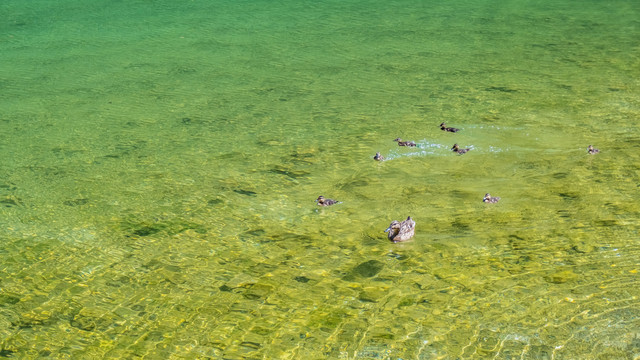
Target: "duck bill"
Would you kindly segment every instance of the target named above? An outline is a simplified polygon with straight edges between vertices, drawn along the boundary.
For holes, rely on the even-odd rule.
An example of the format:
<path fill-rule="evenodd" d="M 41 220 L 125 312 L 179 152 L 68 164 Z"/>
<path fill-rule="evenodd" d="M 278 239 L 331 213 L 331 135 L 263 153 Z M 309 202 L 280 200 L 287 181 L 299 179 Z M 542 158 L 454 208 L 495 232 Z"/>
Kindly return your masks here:
<path fill-rule="evenodd" d="M 383 231 L 386 233 L 390 231 L 391 231 L 391 226 L 389 227 L 385 230 Z"/>

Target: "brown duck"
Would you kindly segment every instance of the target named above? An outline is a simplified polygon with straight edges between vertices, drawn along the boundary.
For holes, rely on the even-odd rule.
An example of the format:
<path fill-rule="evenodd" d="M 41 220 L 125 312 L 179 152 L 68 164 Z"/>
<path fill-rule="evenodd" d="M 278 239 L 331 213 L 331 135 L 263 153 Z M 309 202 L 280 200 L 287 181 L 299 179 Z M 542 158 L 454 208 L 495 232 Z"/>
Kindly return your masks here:
<path fill-rule="evenodd" d="M 448 132 L 458 132 L 459 130 L 458 128 L 448 127 L 447 128 L 444 122 L 440 124 L 441 131 L 442 130 Z"/>
<path fill-rule="evenodd" d="M 389 227 L 384 231 L 388 233 L 388 239 L 393 242 L 398 242 L 405 241 L 410 239 L 414 236 L 415 232 L 415 221 L 412 220 L 410 216 L 405 220 L 401 222 L 396 220 L 392 221 Z"/>
<path fill-rule="evenodd" d="M 488 203 L 496 203 L 502 198 L 498 197 L 493 197 L 488 193 L 486 193 L 483 199 L 483 202 Z"/>
<path fill-rule="evenodd" d="M 459 144 L 454 144 L 451 150 L 461 155 L 466 153 L 472 149 L 469 148 L 461 148 L 457 145 Z"/>
<path fill-rule="evenodd" d="M 589 145 L 588 148 L 588 154 L 596 154 L 600 152 L 600 150 L 593 147 L 593 145 Z"/>
<path fill-rule="evenodd" d="M 330 206 L 339 203 L 339 201 L 331 199 L 327 199 L 323 196 L 319 196 L 316 200 L 316 203 L 320 206 Z"/>
<path fill-rule="evenodd" d="M 400 138 L 393 139 L 398 143 L 399 146 L 415 147 L 416 145 L 416 143 L 412 141 L 404 141 Z"/>
<path fill-rule="evenodd" d="M 385 160 L 384 156 L 381 155 L 380 152 L 377 152 L 375 156 L 372 158 L 377 161 L 381 161 Z"/>

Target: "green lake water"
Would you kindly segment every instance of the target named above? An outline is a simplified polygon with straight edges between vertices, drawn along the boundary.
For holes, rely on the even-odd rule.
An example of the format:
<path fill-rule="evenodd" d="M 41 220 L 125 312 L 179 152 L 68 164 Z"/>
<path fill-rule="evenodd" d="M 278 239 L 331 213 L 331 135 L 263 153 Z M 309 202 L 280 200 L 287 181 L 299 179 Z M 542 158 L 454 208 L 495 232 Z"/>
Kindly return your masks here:
<path fill-rule="evenodd" d="M 292 1 L 4 0 L 0 8 L 0 357 L 27 359 L 488 359 L 637 359 L 640 355 L 640 5 L 636 0 L 590 1 Z M 417 235 L 409 242 L 390 244 L 383 231 L 391 220 L 415 219 Z M 324 209 L 313 202 L 320 194 L 342 202 Z M 449 151 L 454 142 L 473 150 L 461 156 Z M 503 198 L 496 205 L 481 202 L 485 192 Z M 398 147 L 393 138 L 416 141 L 416 148 Z M 439 130 L 442 121 L 461 130 L 454 134 Z M 378 150 L 388 159 L 381 163 L 371 159 Z M 586 154 L 590 143 L 602 152 Z"/>

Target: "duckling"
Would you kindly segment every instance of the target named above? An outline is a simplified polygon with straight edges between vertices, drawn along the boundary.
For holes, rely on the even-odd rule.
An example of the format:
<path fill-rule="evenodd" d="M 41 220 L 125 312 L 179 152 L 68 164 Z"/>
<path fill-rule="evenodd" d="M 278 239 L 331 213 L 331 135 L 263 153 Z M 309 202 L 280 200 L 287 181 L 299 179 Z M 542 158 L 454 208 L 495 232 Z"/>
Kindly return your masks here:
<path fill-rule="evenodd" d="M 463 149 L 459 148 L 458 144 L 454 144 L 451 150 L 461 155 L 466 153 L 472 149 L 470 148 L 465 148 Z"/>
<path fill-rule="evenodd" d="M 414 147 L 416 146 L 415 142 L 411 141 L 404 141 L 400 138 L 397 138 L 393 140 L 399 143 L 397 144 L 400 146 Z"/>
<path fill-rule="evenodd" d="M 401 222 L 396 220 L 392 221 L 389 227 L 384 231 L 388 233 L 388 239 L 393 242 L 398 242 L 405 241 L 410 239 L 414 236 L 415 232 L 415 221 L 412 220 L 410 216 L 405 220 Z"/>
<path fill-rule="evenodd" d="M 374 160 L 379 161 L 383 161 L 385 160 L 384 156 L 381 155 L 378 151 L 374 157 L 373 156 Z"/>
<path fill-rule="evenodd" d="M 319 196 L 316 200 L 316 203 L 320 206 L 330 206 L 339 203 L 339 201 L 331 199 L 327 199 L 323 196 Z"/>
<path fill-rule="evenodd" d="M 446 127 L 444 122 L 440 124 L 441 131 L 442 130 L 448 132 L 458 132 L 459 130 L 458 128 Z"/>
<path fill-rule="evenodd" d="M 595 154 L 600 152 L 600 150 L 598 149 L 596 149 L 592 146 L 594 145 L 589 145 L 588 148 L 588 154 Z"/>
<path fill-rule="evenodd" d="M 498 197 L 491 197 L 489 193 L 486 193 L 483 199 L 483 202 L 490 203 L 496 203 L 502 198 Z"/>

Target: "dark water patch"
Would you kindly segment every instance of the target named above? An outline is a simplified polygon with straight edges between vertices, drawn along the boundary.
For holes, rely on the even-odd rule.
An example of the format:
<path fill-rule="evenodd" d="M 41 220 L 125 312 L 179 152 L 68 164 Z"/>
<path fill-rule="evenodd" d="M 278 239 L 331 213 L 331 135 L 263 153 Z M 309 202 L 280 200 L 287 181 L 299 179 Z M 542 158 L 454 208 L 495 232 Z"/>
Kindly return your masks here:
<path fill-rule="evenodd" d="M 366 179 L 362 178 L 355 178 L 344 182 L 338 183 L 336 187 L 340 189 L 346 190 L 351 189 L 358 187 L 366 187 L 370 184 L 369 183 Z"/>
<path fill-rule="evenodd" d="M 563 270 L 565 271 L 560 271 L 544 276 L 544 280 L 549 283 L 556 284 L 562 284 L 568 282 L 577 280 L 579 277 L 577 274 L 570 270 Z"/>
<path fill-rule="evenodd" d="M 47 319 L 40 319 L 25 317 L 23 317 L 11 323 L 11 325 L 20 329 L 29 329 L 40 326 L 47 325 L 50 323 Z"/>
<path fill-rule="evenodd" d="M 559 217 L 566 218 L 571 218 L 573 217 L 573 213 L 567 210 L 559 210 L 555 212 L 557 213 Z"/>
<path fill-rule="evenodd" d="M 244 161 L 246 157 L 246 154 L 242 152 L 236 151 L 232 152 L 230 152 L 221 154 L 217 156 L 216 155 L 216 159 L 233 161 L 231 160 L 240 161 Z"/>
<path fill-rule="evenodd" d="M 216 199 L 211 199 L 207 201 L 207 205 L 210 206 L 216 206 L 224 203 L 224 201 L 223 200 L 219 198 L 214 198 Z"/>
<path fill-rule="evenodd" d="M 563 200 L 570 201 L 576 200 L 580 198 L 580 194 L 579 193 L 571 192 L 561 192 L 563 193 L 558 193 L 558 197 L 559 195 Z"/>
<path fill-rule="evenodd" d="M 275 241 L 274 237 L 267 236 L 265 230 L 261 228 L 257 228 L 245 232 L 240 235 L 240 239 L 244 241 L 255 242 L 263 244 L 268 243 Z"/>
<path fill-rule="evenodd" d="M 523 265 L 531 263 L 533 260 L 531 256 L 527 255 L 522 255 L 524 256 L 520 256 L 512 263 L 519 265 Z"/>
<path fill-rule="evenodd" d="M 598 220 L 594 221 L 594 225 L 600 227 L 607 227 L 620 226 L 620 224 L 617 220 L 613 219 L 605 219 L 601 220 Z"/>
<path fill-rule="evenodd" d="M 304 276 L 298 276 L 294 277 L 294 280 L 301 283 L 307 283 L 311 280 L 310 279 Z"/>
<path fill-rule="evenodd" d="M 164 266 L 164 263 L 156 259 L 153 259 L 148 262 L 142 265 L 140 266 L 148 270 L 155 270 L 160 268 Z"/>
<path fill-rule="evenodd" d="M 157 233 L 163 230 L 166 226 L 161 224 L 154 224 L 152 225 L 141 225 L 137 227 L 133 230 L 131 234 L 135 236 L 140 236 L 142 237 L 152 235 Z"/>
<path fill-rule="evenodd" d="M 298 234 L 290 232 L 283 232 L 281 233 L 280 233 L 268 236 L 268 238 L 274 241 L 286 241 L 307 242 L 312 242 L 313 240 L 312 236 L 306 235 Z"/>
<path fill-rule="evenodd" d="M 568 253 L 573 254 L 582 254 L 587 253 L 587 251 L 582 249 L 577 245 L 575 245 L 571 247 L 567 251 Z"/>
<path fill-rule="evenodd" d="M 177 66 L 173 68 L 170 71 L 171 74 L 180 75 L 190 75 L 195 74 L 198 72 L 195 68 L 184 66 Z"/>
<path fill-rule="evenodd" d="M 273 287 L 269 285 L 263 284 L 256 284 L 245 291 L 242 295 L 246 298 L 252 300 L 263 299 L 273 292 Z"/>
<path fill-rule="evenodd" d="M 175 265 L 166 263 L 156 259 L 153 259 L 148 262 L 140 266 L 143 268 L 152 271 L 160 269 L 163 269 L 176 274 L 179 276 L 177 276 L 166 273 L 164 274 L 168 276 L 165 280 L 173 284 L 178 283 L 183 283 L 184 281 L 180 277 L 183 271 L 182 267 Z"/>
<path fill-rule="evenodd" d="M 267 336 L 271 334 L 276 330 L 274 329 L 267 328 L 260 326 L 255 326 L 251 328 L 250 332 L 255 334 L 263 336 Z"/>
<path fill-rule="evenodd" d="M 180 120 L 181 124 L 186 125 L 188 125 L 192 124 L 192 119 L 188 117 L 185 117 Z"/>
<path fill-rule="evenodd" d="M 292 179 L 298 179 L 307 176 L 309 176 L 311 173 L 307 171 L 299 170 L 286 169 L 286 168 L 279 166 L 275 166 L 268 170 L 269 173 L 272 173 L 286 176 Z"/>
<path fill-rule="evenodd" d="M 182 270 L 182 268 L 176 265 L 166 264 L 165 263 L 164 268 L 167 270 L 173 272 L 180 273 Z"/>
<path fill-rule="evenodd" d="M 545 360 L 554 358 L 555 352 L 554 348 L 550 346 L 544 345 L 529 345 L 527 353 L 529 359 L 543 359 Z"/>
<path fill-rule="evenodd" d="M 384 264 L 377 260 L 370 260 L 360 264 L 353 268 L 351 273 L 358 276 L 367 278 L 372 277 L 376 275 L 384 268 Z"/>
<path fill-rule="evenodd" d="M 374 246 L 379 244 L 382 238 L 387 239 L 387 234 L 382 231 L 385 229 L 380 229 L 379 233 L 372 233 L 374 234 L 364 233 L 362 236 L 362 241 L 364 245 L 370 246 Z M 325 233 L 323 233 L 323 235 L 328 236 L 330 236 Z"/>
<path fill-rule="evenodd" d="M 552 176 L 557 179 L 562 179 L 566 178 L 569 174 L 568 172 L 557 172 L 552 175 Z"/>
<path fill-rule="evenodd" d="M 252 349 L 256 350 L 261 348 L 261 345 L 255 342 L 245 341 L 243 341 L 240 345 L 240 347 L 249 348 L 247 349 Z"/>
<path fill-rule="evenodd" d="M 50 150 L 54 153 L 54 154 L 64 158 L 69 158 L 79 154 L 81 154 L 85 152 L 85 150 L 71 149 L 64 148 L 60 147 L 55 147 Z"/>
<path fill-rule="evenodd" d="M 188 230 L 192 230 L 200 234 L 206 234 L 209 229 L 204 225 L 185 221 L 176 220 L 172 221 L 166 221 L 160 222 L 160 221 L 152 223 L 147 221 L 138 222 L 132 221 L 124 221 L 122 226 L 123 230 L 127 233 L 126 237 L 143 237 L 155 235 L 161 233 L 165 233 L 170 235 L 174 235 Z"/>
<path fill-rule="evenodd" d="M 246 271 L 247 274 L 252 274 L 256 276 L 262 276 L 268 273 L 272 272 L 278 268 L 278 264 L 271 264 L 263 262 L 256 264 Z"/>
<path fill-rule="evenodd" d="M 15 184 L 9 183 L 3 183 L 5 184 L 0 184 L 0 189 L 5 190 L 12 191 L 17 190 L 17 186 Z"/>
<path fill-rule="evenodd" d="M 382 289 L 376 288 L 367 288 L 369 289 L 364 289 L 359 293 L 358 298 L 359 300 L 363 302 L 376 303 L 383 299 L 384 299 L 388 292 Z"/>
<path fill-rule="evenodd" d="M 126 275 L 122 275 L 124 276 L 120 276 L 117 278 L 112 280 L 108 280 L 104 283 L 108 286 L 115 287 L 120 287 L 124 285 L 128 285 L 131 283 L 131 279 Z"/>
<path fill-rule="evenodd" d="M 417 301 L 416 300 L 415 296 L 406 296 L 400 300 L 397 305 L 398 308 L 400 308 L 415 305 Z"/>
<path fill-rule="evenodd" d="M 100 311 L 84 308 L 72 318 L 69 322 L 72 327 L 85 331 L 105 331 L 108 329 L 116 328 L 120 326 L 114 320 L 114 316 L 110 313 L 104 313 Z"/>
<path fill-rule="evenodd" d="M 513 93 L 518 92 L 518 90 L 509 88 L 508 87 L 498 86 L 491 86 L 484 89 L 486 91 L 492 92 L 496 92 Z"/>
<path fill-rule="evenodd" d="M 511 247 L 514 251 L 522 250 L 525 249 L 526 241 L 525 239 L 519 236 L 513 234 L 508 236 L 508 242 Z"/>
<path fill-rule="evenodd" d="M 233 192 L 243 195 L 248 196 L 256 196 L 257 194 L 258 193 L 249 190 L 241 189 L 233 189 Z"/>
<path fill-rule="evenodd" d="M 387 256 L 395 259 L 401 261 L 406 260 L 410 258 L 410 256 L 404 254 L 400 254 L 395 252 L 390 252 L 392 253 L 387 254 Z"/>
<path fill-rule="evenodd" d="M 314 163 L 313 158 L 315 157 L 314 153 L 304 152 L 295 152 L 289 155 L 290 160 L 294 162 L 295 163 L 299 163 L 310 164 Z"/>
<path fill-rule="evenodd" d="M 10 358 L 13 357 L 13 353 L 14 354 L 18 351 L 7 349 L 1 349 L 0 352 L 0 357 L 6 358 Z"/>
<path fill-rule="evenodd" d="M 18 197 L 11 195 L 7 195 L 9 196 L 1 197 L 0 200 L 0 205 L 3 206 L 7 207 L 20 206 L 22 205 L 22 199 Z"/>
<path fill-rule="evenodd" d="M 77 315 L 75 318 L 70 321 L 70 325 L 75 328 L 85 331 L 91 331 L 95 330 L 97 326 L 96 323 L 97 318 L 85 316 Z"/>
<path fill-rule="evenodd" d="M 457 231 L 463 232 L 468 231 L 472 228 L 471 227 L 469 223 L 464 221 L 460 219 L 457 219 L 452 222 L 451 223 L 451 227 L 455 229 Z"/>
<path fill-rule="evenodd" d="M 258 229 L 253 229 L 245 232 L 244 234 L 247 235 L 255 237 L 261 237 L 265 236 L 266 232 L 265 230 L 261 228 L 256 228 Z"/>
<path fill-rule="evenodd" d="M 5 294 L 0 294 L 0 306 L 13 305 L 19 302 L 20 302 L 20 298 L 16 296 Z"/>
<path fill-rule="evenodd" d="M 76 198 L 78 199 L 68 200 L 64 201 L 63 204 L 67 206 L 77 206 L 86 205 L 88 202 L 89 204 L 89 199 L 85 198 Z"/>

